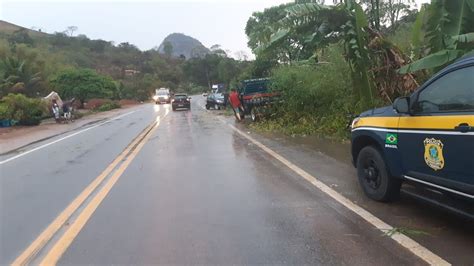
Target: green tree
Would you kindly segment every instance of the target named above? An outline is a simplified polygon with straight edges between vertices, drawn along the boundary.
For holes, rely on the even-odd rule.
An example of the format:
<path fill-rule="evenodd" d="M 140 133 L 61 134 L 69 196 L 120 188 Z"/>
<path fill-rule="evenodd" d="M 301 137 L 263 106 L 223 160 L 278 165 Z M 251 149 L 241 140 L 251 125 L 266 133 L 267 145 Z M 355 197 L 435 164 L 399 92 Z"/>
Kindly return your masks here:
<path fill-rule="evenodd" d="M 64 33 L 58 32 L 57 32 L 50 36 L 49 36 L 51 44 L 55 47 L 58 48 L 63 48 L 69 45 L 71 42 L 70 38 Z"/>
<path fill-rule="evenodd" d="M 171 57 L 173 53 L 173 44 L 172 46 L 171 42 L 167 41 L 164 43 L 164 47 L 163 49 L 165 53 L 168 57 Z"/>
<path fill-rule="evenodd" d="M 106 47 L 110 47 L 111 46 L 110 42 L 109 42 L 102 40 L 98 39 L 100 40 L 91 40 L 88 45 L 90 50 L 93 52 L 99 53 L 103 53 L 104 52 Z"/>
<path fill-rule="evenodd" d="M 122 95 L 126 98 L 137 99 L 135 100 L 144 101 L 149 100 L 151 96 L 155 89 L 161 87 L 164 83 L 160 81 L 157 77 L 151 74 L 143 74 L 145 75 L 140 75 L 124 81 Z"/>
<path fill-rule="evenodd" d="M 262 12 L 254 12 L 247 22 L 245 30 L 249 40 L 248 45 L 251 49 L 253 53 L 257 55 L 264 52 L 267 58 L 272 58 L 280 62 L 289 63 L 297 59 L 298 55 L 298 52 L 302 50 L 302 41 L 295 32 L 287 33 L 284 38 L 280 38 L 277 42 L 271 42 L 275 29 L 280 28 L 281 21 L 287 16 L 287 8 L 294 5 L 294 3 L 290 3 L 288 4 L 284 4 L 266 9 Z M 263 51 L 262 47 L 267 48 Z M 270 47 L 266 45 L 271 44 Z"/>
<path fill-rule="evenodd" d="M 227 54 L 225 50 L 223 49 L 222 49 L 221 45 L 217 44 L 214 45 L 210 47 L 211 53 L 218 55 L 222 57 L 227 57 Z"/>
<path fill-rule="evenodd" d="M 69 35 L 71 37 L 73 36 L 74 32 L 75 32 L 79 29 L 78 28 L 77 26 L 68 26 L 65 31 L 65 33 Z"/>
<path fill-rule="evenodd" d="M 27 29 L 21 28 L 23 29 L 16 30 L 8 39 L 9 42 L 12 47 L 15 47 L 17 43 L 18 44 L 25 44 L 29 46 L 33 46 L 34 42 L 34 40 L 29 36 L 28 31 Z"/>
<path fill-rule="evenodd" d="M 80 100 L 82 106 L 86 100 L 93 98 L 111 98 L 116 89 L 116 85 L 110 77 L 101 75 L 90 69 L 70 69 L 62 72 L 50 80 L 50 82 L 53 87 L 60 95 L 62 97 L 66 99 L 75 98 Z"/>
<path fill-rule="evenodd" d="M 231 81 L 236 75 L 239 71 L 237 62 L 234 59 L 230 58 L 222 58 L 218 64 L 217 67 L 217 71 L 219 83 L 224 83 L 228 85 Z"/>
<path fill-rule="evenodd" d="M 218 67 L 219 63 L 224 58 L 216 54 L 208 54 L 202 58 L 196 57 L 197 58 L 192 58 L 184 63 L 183 68 L 183 73 L 187 76 L 189 81 L 198 85 L 203 86 L 207 86 L 209 89 L 213 83 L 218 83 L 223 82 L 219 78 Z"/>

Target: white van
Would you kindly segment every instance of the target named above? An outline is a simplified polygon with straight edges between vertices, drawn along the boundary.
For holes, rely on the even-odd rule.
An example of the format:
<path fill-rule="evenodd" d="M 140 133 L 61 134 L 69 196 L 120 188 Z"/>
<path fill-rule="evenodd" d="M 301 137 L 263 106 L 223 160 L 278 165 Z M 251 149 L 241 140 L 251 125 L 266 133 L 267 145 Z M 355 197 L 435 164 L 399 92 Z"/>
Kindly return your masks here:
<path fill-rule="evenodd" d="M 155 89 L 155 95 L 153 98 L 156 104 L 166 103 L 170 103 L 171 101 L 171 99 L 170 90 L 166 88 Z"/>

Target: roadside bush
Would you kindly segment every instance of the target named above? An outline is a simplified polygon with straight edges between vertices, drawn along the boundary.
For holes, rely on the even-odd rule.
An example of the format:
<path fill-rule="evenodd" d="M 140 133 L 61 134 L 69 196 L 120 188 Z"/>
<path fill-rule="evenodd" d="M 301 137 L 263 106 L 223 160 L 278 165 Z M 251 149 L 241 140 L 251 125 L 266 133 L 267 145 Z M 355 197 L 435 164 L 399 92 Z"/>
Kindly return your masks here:
<path fill-rule="evenodd" d="M 42 118 L 47 112 L 47 107 L 45 103 L 38 99 L 29 98 L 21 94 L 9 94 L 2 99 L 2 103 L 0 108 L 0 112 L 4 118 L 2 119 L 12 119 L 17 121 L 21 125 L 36 125 L 40 124 Z"/>
<path fill-rule="evenodd" d="M 127 99 L 123 99 L 119 101 L 120 106 L 131 105 L 135 105 L 139 103 L 137 100 Z"/>
<path fill-rule="evenodd" d="M 0 120 L 9 119 L 13 118 L 12 117 L 11 112 L 8 107 L 5 103 L 0 103 Z"/>
<path fill-rule="evenodd" d="M 113 109 L 120 108 L 121 106 L 119 102 L 110 100 L 108 99 L 92 99 L 88 101 L 86 105 L 85 104 L 86 109 L 97 111 L 105 111 Z"/>
<path fill-rule="evenodd" d="M 278 67 L 272 74 L 272 89 L 281 93 L 283 102 L 274 107 L 273 116 L 257 125 L 258 128 L 268 131 L 280 131 L 287 134 L 323 134 L 332 137 L 341 138 L 347 135 L 346 127 L 348 114 L 358 112 L 352 97 L 352 86 L 349 65 L 344 61 L 342 49 L 335 45 L 328 48 L 325 56 L 320 56 L 320 63 L 307 63 L 296 65 Z"/>
<path fill-rule="evenodd" d="M 121 107 L 119 103 L 115 101 L 109 101 L 111 102 L 107 102 L 96 109 L 97 111 L 101 112 L 110 110 L 119 108 Z"/>
<path fill-rule="evenodd" d="M 98 108 L 107 102 L 107 100 L 105 99 L 89 99 L 84 105 L 84 109 L 86 109 L 93 110 Z"/>

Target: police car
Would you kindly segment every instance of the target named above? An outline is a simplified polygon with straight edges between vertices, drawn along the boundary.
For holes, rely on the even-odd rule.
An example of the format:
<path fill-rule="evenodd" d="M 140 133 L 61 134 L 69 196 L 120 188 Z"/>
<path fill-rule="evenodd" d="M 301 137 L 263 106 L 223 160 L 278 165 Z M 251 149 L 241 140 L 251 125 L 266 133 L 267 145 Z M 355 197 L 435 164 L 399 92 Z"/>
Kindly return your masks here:
<path fill-rule="evenodd" d="M 392 106 L 370 110 L 363 113 L 353 120 L 351 129 L 352 135 L 352 146 L 351 150 L 354 165 L 357 169 L 359 182 L 365 193 L 369 198 L 379 201 L 389 201 L 394 199 L 398 196 L 402 182 L 409 181 L 435 190 L 465 198 L 469 201 L 474 200 L 474 56 L 459 60 L 436 74 L 409 97 L 401 97 L 395 100 Z"/>

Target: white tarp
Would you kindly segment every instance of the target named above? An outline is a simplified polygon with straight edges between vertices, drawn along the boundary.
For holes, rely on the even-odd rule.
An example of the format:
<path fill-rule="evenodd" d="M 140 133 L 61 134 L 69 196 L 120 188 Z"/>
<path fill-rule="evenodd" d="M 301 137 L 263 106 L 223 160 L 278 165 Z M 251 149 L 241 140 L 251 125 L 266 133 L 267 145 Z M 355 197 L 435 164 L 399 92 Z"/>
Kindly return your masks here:
<path fill-rule="evenodd" d="M 50 105 L 52 105 L 52 100 L 55 99 L 60 108 L 62 108 L 63 102 L 58 93 L 57 93 L 53 91 L 50 94 L 43 98 L 43 100 L 47 102 Z"/>

